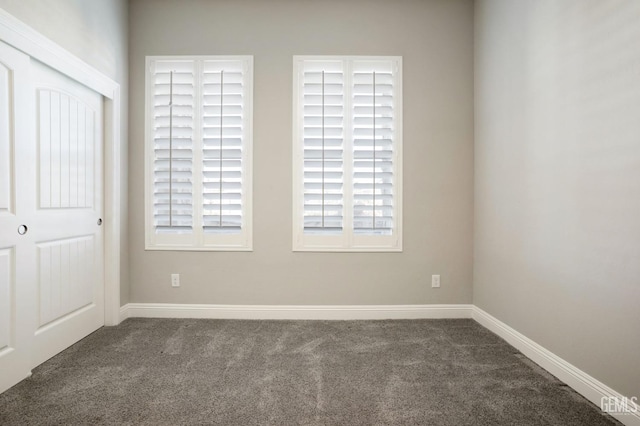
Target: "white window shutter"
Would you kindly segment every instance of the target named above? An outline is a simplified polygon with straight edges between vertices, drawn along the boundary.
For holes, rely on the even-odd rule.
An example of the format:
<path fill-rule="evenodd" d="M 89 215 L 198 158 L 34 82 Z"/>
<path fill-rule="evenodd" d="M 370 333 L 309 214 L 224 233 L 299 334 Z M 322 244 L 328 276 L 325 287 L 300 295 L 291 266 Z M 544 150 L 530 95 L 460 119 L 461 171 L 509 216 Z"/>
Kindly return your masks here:
<path fill-rule="evenodd" d="M 243 200 L 242 187 L 244 122 L 243 118 L 244 92 L 243 63 L 239 61 L 205 61 L 203 69 L 203 111 L 202 115 L 203 147 L 202 168 L 203 178 L 203 227 L 206 233 L 239 233 L 243 225 Z"/>
<path fill-rule="evenodd" d="M 401 173 L 402 149 L 401 57 L 340 57 L 306 56 L 294 58 L 294 73 L 297 79 L 294 90 L 294 250 L 312 251 L 402 251 L 401 229 L 402 178 Z"/>
<path fill-rule="evenodd" d="M 157 61 L 153 69 L 153 105 L 152 109 L 153 119 L 153 224 L 157 233 L 192 233 L 194 224 L 193 173 L 195 78 L 195 70 L 193 61 Z"/>
<path fill-rule="evenodd" d="M 309 61 L 304 63 L 302 88 L 303 152 L 303 224 L 305 233 L 318 233 L 322 234 L 341 232 L 343 228 L 344 208 L 344 112 L 345 108 L 344 79 L 343 65 L 341 61 Z"/>
<path fill-rule="evenodd" d="M 353 151 L 353 225 L 355 234 L 389 235 L 393 232 L 394 224 L 394 82 L 392 71 L 392 63 L 388 61 L 381 62 L 355 61 L 353 67 L 353 97 L 352 101 Z"/>
<path fill-rule="evenodd" d="M 150 249 L 175 250 L 212 250 L 239 251 L 251 250 L 252 228 L 251 198 L 252 98 L 253 60 L 248 56 L 210 57 L 148 57 L 147 104 L 147 191 L 146 247 Z"/>

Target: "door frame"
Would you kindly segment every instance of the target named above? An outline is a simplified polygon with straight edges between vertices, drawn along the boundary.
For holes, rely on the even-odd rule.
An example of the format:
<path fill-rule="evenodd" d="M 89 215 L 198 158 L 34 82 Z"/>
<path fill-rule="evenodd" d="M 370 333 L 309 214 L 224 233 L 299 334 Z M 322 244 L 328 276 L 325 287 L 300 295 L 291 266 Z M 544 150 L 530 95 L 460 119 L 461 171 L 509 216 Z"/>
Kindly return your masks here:
<path fill-rule="evenodd" d="M 104 186 L 104 281 L 105 325 L 111 326 L 120 324 L 120 289 L 121 195 L 122 165 L 121 154 L 124 148 L 121 136 L 121 108 L 120 85 L 71 53 L 4 10 L 0 8 L 0 40 L 16 49 L 90 88 L 104 97 L 104 123 L 103 130 L 104 156 L 103 160 Z"/>

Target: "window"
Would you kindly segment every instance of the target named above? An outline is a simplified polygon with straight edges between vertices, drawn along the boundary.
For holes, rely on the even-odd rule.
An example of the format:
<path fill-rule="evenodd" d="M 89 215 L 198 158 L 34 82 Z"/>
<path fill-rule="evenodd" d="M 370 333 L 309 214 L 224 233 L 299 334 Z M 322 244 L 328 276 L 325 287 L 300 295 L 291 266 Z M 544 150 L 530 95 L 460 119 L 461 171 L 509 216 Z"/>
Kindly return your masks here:
<path fill-rule="evenodd" d="M 402 251 L 401 207 L 402 203 L 401 177 L 402 143 L 402 57 L 347 57 L 305 56 L 294 58 L 293 152 L 294 170 L 293 249 L 300 251 Z"/>
<path fill-rule="evenodd" d="M 147 57 L 146 78 L 146 216 L 145 225 L 147 249 L 162 250 L 251 250 L 252 244 L 252 165 L 252 132 L 253 60 L 251 56 L 207 57 L 170 56 L 166 57 Z"/>

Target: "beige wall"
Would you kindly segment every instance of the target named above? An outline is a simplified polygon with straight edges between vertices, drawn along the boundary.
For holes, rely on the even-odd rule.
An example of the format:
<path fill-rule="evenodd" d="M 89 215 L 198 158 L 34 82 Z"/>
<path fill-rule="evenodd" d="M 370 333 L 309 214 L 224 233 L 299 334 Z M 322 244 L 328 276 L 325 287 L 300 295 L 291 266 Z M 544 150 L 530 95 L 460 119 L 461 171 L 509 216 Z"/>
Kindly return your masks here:
<path fill-rule="evenodd" d="M 128 134 L 127 128 L 128 110 L 127 91 L 128 63 L 128 13 L 127 0 L 0 0 L 0 7 L 120 84 L 122 99 L 121 136 L 126 145 Z M 122 154 L 122 198 L 121 219 L 122 223 L 121 248 L 121 304 L 128 303 L 129 297 L 127 202 L 127 149 Z"/>
<path fill-rule="evenodd" d="M 130 119 L 130 232 L 131 302 L 254 304 L 375 304 L 470 303 L 472 298 L 473 108 L 473 5 L 471 1 L 352 0 L 348 1 L 251 0 L 189 1 L 135 0 L 130 3 Z M 291 206 L 292 56 L 298 54 L 403 55 L 404 75 L 404 252 L 392 254 L 292 253 Z M 254 54 L 254 251 L 250 253 L 192 252 L 157 252 L 144 250 L 143 194 L 144 96 L 144 56 L 163 54 Z M 442 274 L 442 289 L 430 289 L 430 275 Z M 170 273 L 181 273 L 182 288 L 170 288 Z"/>
<path fill-rule="evenodd" d="M 476 3 L 475 98 L 475 230 L 474 303 L 551 351 L 625 395 L 640 397 L 640 106 L 640 2 L 633 0 L 538 0 L 482 0 Z"/>

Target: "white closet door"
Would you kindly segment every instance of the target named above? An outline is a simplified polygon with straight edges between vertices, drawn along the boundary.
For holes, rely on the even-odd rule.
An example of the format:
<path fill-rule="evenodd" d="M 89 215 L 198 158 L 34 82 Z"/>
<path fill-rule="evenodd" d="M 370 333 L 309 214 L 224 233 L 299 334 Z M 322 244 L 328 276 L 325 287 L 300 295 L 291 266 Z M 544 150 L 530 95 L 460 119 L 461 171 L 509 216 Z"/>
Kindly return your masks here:
<path fill-rule="evenodd" d="M 31 132 L 29 94 L 28 85 L 29 57 L 0 41 L 0 392 L 4 391 L 29 375 L 31 368 L 30 355 L 33 330 L 35 326 L 35 312 L 33 308 L 35 273 L 33 266 L 35 259 L 30 223 L 33 216 L 35 182 L 32 176 L 35 170 L 28 161 L 22 161 L 24 167 L 18 166 L 18 160 L 33 158 L 33 137 Z M 23 223 L 29 226 L 21 229 L 22 235 L 18 231 Z"/>
<path fill-rule="evenodd" d="M 103 146 L 102 142 L 103 104 L 101 95 L 32 59 L 31 76 L 35 102 L 36 138 L 35 210 L 32 237 L 35 243 L 36 260 L 37 326 L 35 333 L 32 366 L 37 365 L 104 325 L 103 225 L 101 226 L 103 210 Z"/>

